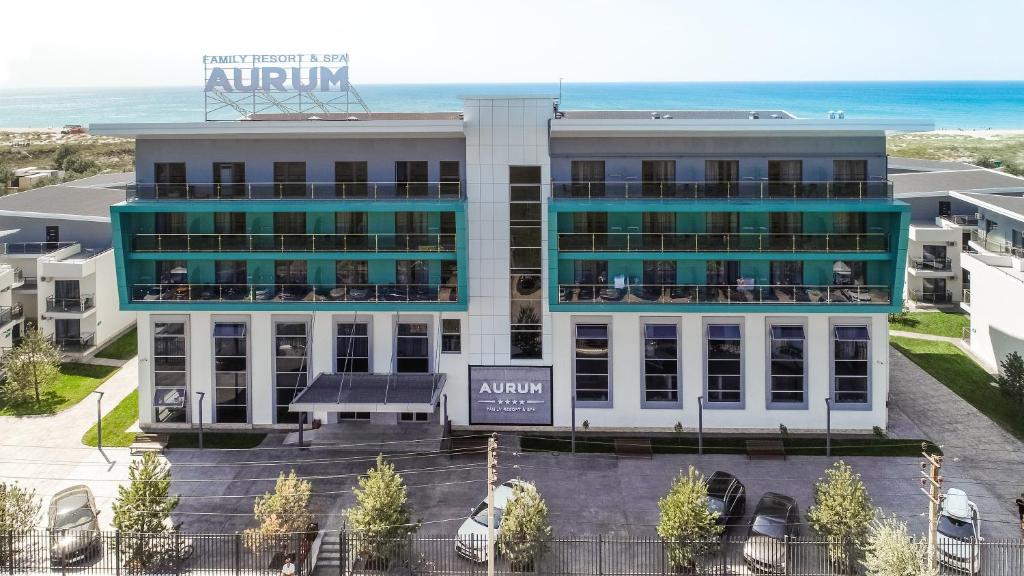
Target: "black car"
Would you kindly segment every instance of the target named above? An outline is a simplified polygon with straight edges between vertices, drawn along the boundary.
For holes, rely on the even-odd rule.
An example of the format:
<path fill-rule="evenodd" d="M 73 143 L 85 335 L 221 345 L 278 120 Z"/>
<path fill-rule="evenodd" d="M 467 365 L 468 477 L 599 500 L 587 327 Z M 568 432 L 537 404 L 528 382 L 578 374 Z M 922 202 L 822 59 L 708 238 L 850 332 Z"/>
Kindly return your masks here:
<path fill-rule="evenodd" d="M 799 513 L 796 501 L 792 497 L 770 492 L 764 494 L 757 505 L 750 522 L 743 550 L 744 561 L 754 571 L 770 573 L 783 573 L 787 571 L 788 549 L 788 539 L 799 536 Z"/>
<path fill-rule="evenodd" d="M 744 486 L 734 475 L 721 471 L 716 471 L 707 479 L 709 508 L 714 512 L 718 512 L 717 523 L 727 528 L 739 523 L 744 516 L 746 500 L 746 491 Z"/>

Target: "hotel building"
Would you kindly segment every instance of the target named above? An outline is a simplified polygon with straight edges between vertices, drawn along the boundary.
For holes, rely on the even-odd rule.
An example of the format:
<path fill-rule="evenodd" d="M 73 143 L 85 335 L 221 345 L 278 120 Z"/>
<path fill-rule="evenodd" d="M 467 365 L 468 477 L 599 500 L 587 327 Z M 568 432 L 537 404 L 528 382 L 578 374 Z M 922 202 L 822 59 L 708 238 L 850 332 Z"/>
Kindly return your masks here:
<path fill-rule="evenodd" d="M 127 201 L 111 208 L 121 308 L 139 313 L 140 423 L 147 430 L 203 425 L 227 429 L 291 427 L 302 413 L 325 424 L 350 419 L 385 424 L 450 419 L 454 426 L 545 426 L 564 429 L 587 420 L 591 429 L 694 429 L 702 407 L 705 430 L 824 430 L 829 402 L 833 429 L 866 432 L 886 425 L 888 332 L 885 314 L 899 309 L 905 271 L 910 206 L 893 199 L 887 172 L 885 132 L 931 129 L 929 122 L 796 118 L 782 111 L 559 111 L 551 97 L 472 96 L 458 113 L 383 113 L 185 124 L 93 125 L 91 133 L 136 138 L 137 178 Z"/>

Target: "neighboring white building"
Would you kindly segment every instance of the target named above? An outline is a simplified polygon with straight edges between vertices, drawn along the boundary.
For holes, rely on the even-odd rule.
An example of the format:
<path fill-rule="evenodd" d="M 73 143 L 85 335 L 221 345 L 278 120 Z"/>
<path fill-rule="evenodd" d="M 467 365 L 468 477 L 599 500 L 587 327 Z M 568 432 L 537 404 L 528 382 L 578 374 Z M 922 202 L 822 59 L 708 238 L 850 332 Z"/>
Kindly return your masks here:
<path fill-rule="evenodd" d="M 0 196 L 0 262 L 11 269 L 12 280 L 10 292 L 11 306 L 21 312 L 21 321 L 8 326 L 0 326 L 0 347 L 8 346 L 24 334 L 25 323 L 36 325 L 71 355 L 89 354 L 132 326 L 135 321 L 135 313 L 119 310 L 114 257 L 111 245 L 109 206 L 125 199 L 125 182 L 131 181 L 133 174 L 114 174 L 94 177 Z M 0 322 L 4 304 L 0 295 Z"/>
<path fill-rule="evenodd" d="M 885 425 L 889 384 L 887 314 L 900 308 L 910 207 L 893 199 L 886 172 L 885 132 L 932 129 L 929 121 L 797 119 L 781 111 L 563 111 L 548 97 L 466 96 L 463 111 L 443 113 L 373 113 L 289 120 L 90 126 L 90 133 L 136 138 L 137 180 L 129 200 L 112 208 L 121 308 L 139 312 L 140 426 L 148 431 L 205 426 L 216 429 L 293 428 L 301 413 L 328 423 L 354 419 L 386 424 L 449 418 L 456 427 L 568 429 L 587 420 L 593 429 L 695 429 L 701 405 L 705 428 L 722 431 L 824 430 L 831 400 L 833 429 L 865 433 Z"/>

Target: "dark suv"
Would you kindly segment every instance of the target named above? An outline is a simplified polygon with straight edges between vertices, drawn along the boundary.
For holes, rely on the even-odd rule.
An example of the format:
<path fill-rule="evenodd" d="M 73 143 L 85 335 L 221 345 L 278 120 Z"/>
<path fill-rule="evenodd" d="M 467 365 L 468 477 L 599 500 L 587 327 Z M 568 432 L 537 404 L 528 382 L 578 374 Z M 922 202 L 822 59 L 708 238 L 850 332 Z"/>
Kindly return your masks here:
<path fill-rule="evenodd" d="M 746 539 L 743 550 L 744 561 L 753 571 L 771 573 L 785 573 L 787 569 L 789 539 L 799 535 L 799 513 L 796 501 L 792 497 L 770 492 L 764 494 L 757 505 L 749 525 Z"/>
<path fill-rule="evenodd" d="M 734 475 L 721 471 L 716 471 L 707 479 L 709 508 L 714 512 L 718 512 L 717 524 L 725 526 L 726 530 L 742 521 L 745 512 L 746 494 L 745 487 Z"/>

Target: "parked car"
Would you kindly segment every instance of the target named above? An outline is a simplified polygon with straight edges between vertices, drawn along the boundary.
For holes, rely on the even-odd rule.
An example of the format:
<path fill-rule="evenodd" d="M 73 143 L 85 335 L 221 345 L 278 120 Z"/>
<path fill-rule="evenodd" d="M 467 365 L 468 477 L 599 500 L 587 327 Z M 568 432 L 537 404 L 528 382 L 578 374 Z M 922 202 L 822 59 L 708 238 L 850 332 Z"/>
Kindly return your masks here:
<path fill-rule="evenodd" d="M 69 124 L 63 126 L 60 133 L 63 135 L 80 134 L 87 133 L 84 127 L 77 124 Z"/>
<path fill-rule="evenodd" d="M 50 555 L 52 565 L 63 566 L 94 557 L 101 552 L 101 537 L 98 516 L 99 512 L 96 506 L 94 497 L 90 489 L 84 485 L 77 485 L 65 489 L 54 495 L 49 503 L 48 525 L 51 536 Z"/>
<path fill-rule="evenodd" d="M 744 516 L 746 499 L 746 493 L 744 485 L 733 475 L 722 471 L 716 471 L 707 479 L 709 508 L 714 512 L 718 512 L 717 524 L 725 526 L 726 531 L 731 526 L 738 524 Z"/>
<path fill-rule="evenodd" d="M 776 493 L 768 492 L 762 496 L 755 509 L 749 525 L 743 551 L 744 561 L 754 572 L 783 573 L 787 570 L 788 552 L 787 538 L 799 536 L 799 513 L 796 501 L 791 497 Z"/>
<path fill-rule="evenodd" d="M 488 506 L 487 501 L 485 497 L 471 512 L 470 516 L 465 520 L 458 530 L 456 541 L 456 550 L 458 554 L 468 559 L 478 562 L 487 562 L 487 526 Z M 494 518 L 495 538 L 500 533 L 501 517 L 507 503 L 512 497 L 515 486 L 525 484 L 517 480 L 512 479 L 503 483 L 494 489 Z"/>
<path fill-rule="evenodd" d="M 959 571 L 976 574 L 980 572 L 980 543 L 983 539 L 980 534 L 980 519 L 977 507 L 962 489 L 950 488 L 943 499 L 937 523 L 937 541 L 938 555 L 940 563 Z"/>

